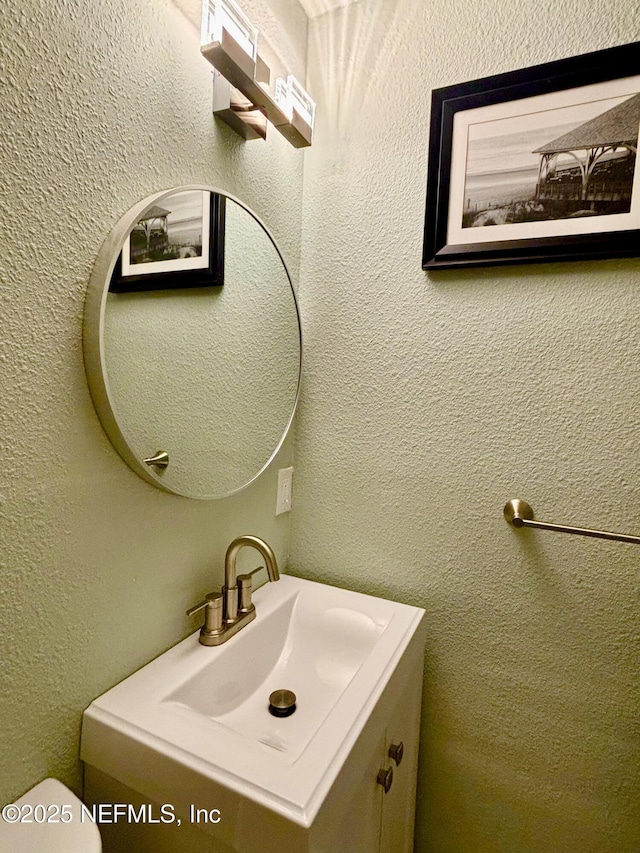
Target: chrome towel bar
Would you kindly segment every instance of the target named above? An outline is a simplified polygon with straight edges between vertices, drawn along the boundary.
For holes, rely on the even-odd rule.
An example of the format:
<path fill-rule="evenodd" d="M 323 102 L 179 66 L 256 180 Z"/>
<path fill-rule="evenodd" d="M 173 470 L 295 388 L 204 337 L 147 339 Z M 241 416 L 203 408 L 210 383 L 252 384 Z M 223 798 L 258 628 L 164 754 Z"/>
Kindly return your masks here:
<path fill-rule="evenodd" d="M 640 536 L 635 536 L 591 529 L 575 527 L 534 520 L 533 508 L 524 500 L 514 499 L 507 502 L 503 510 L 505 519 L 516 528 L 525 527 L 530 527 L 559 532 L 618 541 L 634 544 L 640 544 Z"/>

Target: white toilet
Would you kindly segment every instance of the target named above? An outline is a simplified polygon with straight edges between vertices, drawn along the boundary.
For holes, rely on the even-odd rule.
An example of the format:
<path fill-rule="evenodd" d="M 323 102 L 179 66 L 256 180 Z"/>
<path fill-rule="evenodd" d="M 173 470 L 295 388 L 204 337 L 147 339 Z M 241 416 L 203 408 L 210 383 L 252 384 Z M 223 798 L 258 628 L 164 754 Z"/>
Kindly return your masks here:
<path fill-rule="evenodd" d="M 44 780 L 14 802 L 16 809 L 10 809 L 4 819 L 0 817 L 0 853 L 101 853 L 102 847 L 98 828 L 82 811 L 82 803 L 70 790 L 57 780 L 49 778 Z M 19 819 L 15 822 L 7 822 L 7 818 L 13 821 L 17 815 Z M 71 807 L 63 810 L 63 806 Z"/>

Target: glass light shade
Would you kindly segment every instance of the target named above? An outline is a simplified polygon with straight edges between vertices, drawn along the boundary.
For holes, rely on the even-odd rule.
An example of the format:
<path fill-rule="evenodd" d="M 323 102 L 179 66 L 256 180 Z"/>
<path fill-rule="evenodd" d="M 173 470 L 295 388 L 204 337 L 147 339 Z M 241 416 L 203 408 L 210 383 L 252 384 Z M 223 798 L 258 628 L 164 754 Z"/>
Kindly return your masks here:
<path fill-rule="evenodd" d="M 258 30 L 234 0 L 203 0 L 202 15 L 201 45 L 222 41 L 222 30 L 225 29 L 250 57 L 254 62 L 257 54 L 257 46 Z"/>
<path fill-rule="evenodd" d="M 312 129 L 314 123 L 316 104 L 310 97 L 299 82 L 293 75 L 289 75 L 286 79 L 280 78 L 276 79 L 275 94 L 275 100 L 282 112 L 291 120 L 293 115 L 293 107 L 304 120 Z"/>

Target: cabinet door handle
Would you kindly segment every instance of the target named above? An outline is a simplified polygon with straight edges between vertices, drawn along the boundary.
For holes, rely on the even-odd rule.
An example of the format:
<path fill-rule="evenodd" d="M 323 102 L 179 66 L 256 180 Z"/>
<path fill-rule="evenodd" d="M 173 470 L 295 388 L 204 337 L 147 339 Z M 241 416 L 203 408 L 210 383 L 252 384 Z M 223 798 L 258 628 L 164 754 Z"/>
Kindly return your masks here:
<path fill-rule="evenodd" d="M 391 744 L 389 748 L 388 753 L 389 757 L 395 762 L 396 766 L 400 765 L 402 761 L 404 752 L 404 746 L 402 740 L 397 744 Z"/>
<path fill-rule="evenodd" d="M 387 794 L 391 788 L 393 780 L 393 769 L 390 767 L 380 769 L 377 776 L 377 783 L 383 787 L 385 794 Z"/>

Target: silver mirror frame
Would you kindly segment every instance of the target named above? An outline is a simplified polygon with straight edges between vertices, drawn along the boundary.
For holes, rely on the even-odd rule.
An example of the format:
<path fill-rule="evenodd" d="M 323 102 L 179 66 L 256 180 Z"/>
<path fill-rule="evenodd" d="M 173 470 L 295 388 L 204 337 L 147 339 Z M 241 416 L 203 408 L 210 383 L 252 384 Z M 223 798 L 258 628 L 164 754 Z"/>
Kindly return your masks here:
<path fill-rule="evenodd" d="M 204 185 L 186 185 L 160 191 L 147 197 L 128 210 L 121 218 L 109 234 L 100 249 L 89 280 L 85 301 L 83 320 L 83 351 L 85 371 L 91 397 L 100 422 L 113 447 L 130 468 L 146 482 L 168 493 L 198 500 L 217 500 L 236 494 L 251 485 L 270 465 L 281 448 L 291 428 L 299 398 L 302 366 L 302 331 L 298 301 L 287 265 L 270 231 L 257 215 L 239 199 L 222 190 Z M 219 194 L 232 201 L 249 214 L 264 231 L 280 258 L 290 286 L 297 319 L 299 339 L 299 359 L 296 392 L 290 416 L 280 439 L 265 464 L 248 480 L 229 492 L 217 495 L 199 495 L 177 490 L 166 485 L 158 474 L 134 453 L 126 437 L 126 429 L 119 421 L 107 374 L 104 340 L 106 304 L 112 275 L 124 242 L 133 227 L 145 210 L 173 193 L 191 190 L 200 190 Z"/>

